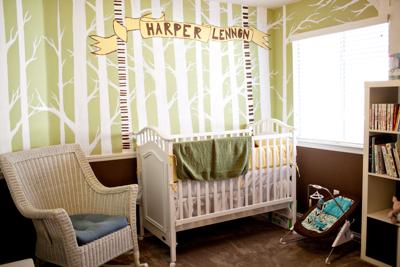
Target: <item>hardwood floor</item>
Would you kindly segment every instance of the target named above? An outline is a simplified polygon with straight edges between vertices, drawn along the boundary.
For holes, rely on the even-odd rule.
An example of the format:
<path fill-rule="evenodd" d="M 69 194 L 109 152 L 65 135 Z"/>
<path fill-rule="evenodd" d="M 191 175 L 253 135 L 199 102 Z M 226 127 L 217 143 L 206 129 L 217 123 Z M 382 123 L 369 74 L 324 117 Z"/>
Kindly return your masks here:
<path fill-rule="evenodd" d="M 210 267 L 217 266 L 226 267 L 236 266 L 240 267 L 277 266 L 287 267 L 294 266 L 326 266 L 324 262 L 326 257 L 329 253 L 332 240 L 317 241 L 310 239 L 306 239 L 284 245 L 280 244 L 279 240 L 287 231 L 268 222 L 265 215 L 260 215 L 190 230 L 178 233 L 177 267 Z M 153 236 L 150 236 L 139 242 L 142 262 L 146 262 L 151 266 L 169 266 L 169 247 Z M 353 241 L 336 248 L 331 258 L 331 266 L 372 266 L 360 260 L 360 244 Z M 126 264 L 130 262 L 131 256 L 126 254 L 119 257 L 108 264 Z"/>

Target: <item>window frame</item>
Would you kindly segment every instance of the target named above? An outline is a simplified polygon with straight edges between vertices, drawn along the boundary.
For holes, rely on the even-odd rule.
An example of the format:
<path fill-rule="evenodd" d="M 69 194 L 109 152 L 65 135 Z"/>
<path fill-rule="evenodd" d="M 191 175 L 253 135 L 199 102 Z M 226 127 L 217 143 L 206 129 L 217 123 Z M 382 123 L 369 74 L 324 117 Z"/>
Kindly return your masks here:
<path fill-rule="evenodd" d="M 379 24 L 388 23 L 389 20 L 387 16 L 383 15 L 376 17 L 372 18 L 358 21 L 351 22 L 321 29 L 295 34 L 290 38 L 290 42 L 301 40 L 308 38 L 315 37 L 328 34 L 336 33 L 365 27 L 372 26 Z M 364 144 L 360 144 L 345 142 L 339 142 L 326 140 L 310 139 L 303 138 L 297 137 L 297 145 L 301 147 L 341 152 L 356 154 L 363 154 L 363 150 Z M 298 93 L 295 89 L 293 83 L 293 110 L 296 111 L 296 99 L 298 99 Z M 295 118 L 294 122 L 294 126 L 297 127 Z M 293 56 L 293 49 L 292 51 L 291 51 Z M 294 114 L 295 117 L 298 114 Z"/>

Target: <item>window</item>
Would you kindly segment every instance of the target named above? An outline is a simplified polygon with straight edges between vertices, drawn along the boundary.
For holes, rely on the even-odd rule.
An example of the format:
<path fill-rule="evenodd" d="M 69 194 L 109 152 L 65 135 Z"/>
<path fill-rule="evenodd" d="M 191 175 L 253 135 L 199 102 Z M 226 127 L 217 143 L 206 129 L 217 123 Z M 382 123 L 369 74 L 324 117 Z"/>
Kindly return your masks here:
<path fill-rule="evenodd" d="M 294 93 L 295 123 L 300 140 L 306 140 L 320 143 L 339 144 L 347 146 L 363 144 L 364 98 L 364 81 L 388 80 L 388 23 L 377 25 L 304 39 L 293 42 L 293 71 Z"/>

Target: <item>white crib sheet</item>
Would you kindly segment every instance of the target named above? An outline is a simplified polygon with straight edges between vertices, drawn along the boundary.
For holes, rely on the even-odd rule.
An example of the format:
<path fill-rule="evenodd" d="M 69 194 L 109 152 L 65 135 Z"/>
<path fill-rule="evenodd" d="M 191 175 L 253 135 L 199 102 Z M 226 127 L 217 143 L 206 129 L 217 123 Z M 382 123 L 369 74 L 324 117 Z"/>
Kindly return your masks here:
<path fill-rule="evenodd" d="M 177 219 L 187 218 L 189 217 L 198 216 L 197 197 L 198 188 L 200 187 L 200 215 L 206 214 L 206 182 L 209 186 L 209 213 L 231 209 L 230 184 L 232 180 L 233 194 L 232 193 L 233 204 L 233 208 L 245 205 L 246 187 L 248 188 L 248 203 L 252 205 L 254 196 L 255 204 L 259 202 L 260 195 L 259 170 L 255 170 L 254 176 L 255 186 L 255 192 L 253 192 L 253 180 L 251 171 L 247 172 L 246 177 L 239 177 L 222 180 L 211 181 L 207 182 L 203 181 L 181 181 L 182 187 L 180 190 L 178 185 L 174 196 L 175 200 L 176 213 Z M 269 201 L 287 196 L 290 194 L 289 190 L 291 182 L 287 177 L 290 177 L 291 167 L 284 166 L 274 169 L 262 170 L 261 174 L 262 186 L 262 202 Z M 191 216 L 189 216 L 189 206 L 188 189 L 190 183 L 191 185 L 191 201 L 192 205 L 191 212 Z M 182 214 L 180 214 L 179 203 L 179 195 L 180 191 L 182 195 Z M 223 206 L 222 199 L 222 192 L 225 191 L 225 202 Z M 217 188 L 216 193 L 217 201 L 214 202 L 215 195 L 214 193 L 215 183 Z M 222 183 L 225 183 L 225 190 L 222 190 Z M 289 171 L 289 175 L 287 176 L 287 171 Z M 267 191 L 267 186 L 269 187 Z M 239 197 L 240 190 L 240 199 Z"/>

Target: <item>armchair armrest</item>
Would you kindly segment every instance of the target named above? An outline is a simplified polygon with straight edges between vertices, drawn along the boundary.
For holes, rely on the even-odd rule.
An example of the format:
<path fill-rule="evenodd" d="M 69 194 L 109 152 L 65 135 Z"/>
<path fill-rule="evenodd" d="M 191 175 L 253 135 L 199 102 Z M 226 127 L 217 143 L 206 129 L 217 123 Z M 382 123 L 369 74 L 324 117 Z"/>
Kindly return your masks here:
<path fill-rule="evenodd" d="M 91 202 L 90 207 L 93 209 L 86 212 L 91 213 L 99 213 L 111 215 L 118 215 L 125 216 L 131 221 L 132 217 L 135 217 L 136 201 L 138 190 L 138 186 L 137 184 L 114 187 L 106 187 L 96 180 L 97 181 L 91 184 L 92 191 L 90 196 L 86 196 L 87 200 Z"/>
<path fill-rule="evenodd" d="M 38 237 L 41 241 L 46 240 L 52 244 L 57 243 L 61 243 L 65 246 L 78 246 L 74 229 L 70 218 L 65 209 L 60 208 L 52 209 L 39 209 L 31 207 L 23 207 L 20 212 L 26 217 L 31 219 L 35 225 L 36 230 Z"/>

